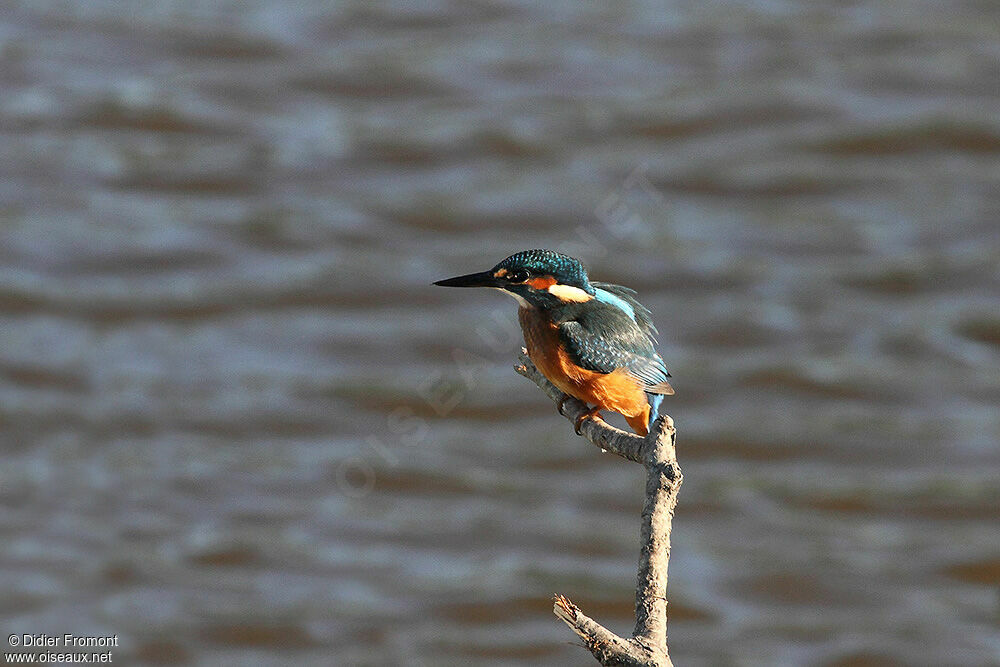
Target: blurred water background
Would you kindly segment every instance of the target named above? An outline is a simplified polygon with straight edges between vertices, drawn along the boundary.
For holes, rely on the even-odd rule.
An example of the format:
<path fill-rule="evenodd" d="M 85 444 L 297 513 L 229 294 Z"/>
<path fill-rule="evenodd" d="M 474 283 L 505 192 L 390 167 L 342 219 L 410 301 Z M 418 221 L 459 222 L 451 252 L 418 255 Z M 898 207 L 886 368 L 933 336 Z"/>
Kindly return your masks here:
<path fill-rule="evenodd" d="M 677 393 L 663 406 L 676 420 L 685 479 L 672 537 L 669 639 L 677 665 L 1000 665 L 1000 105 L 1000 8 L 992 1 L 517 2 L 45 1 L 5 2 L 0 12 L 0 434 L 0 629 L 14 633 L 119 634 L 118 664 L 596 665 L 551 612 L 550 595 L 559 591 L 618 632 L 630 631 L 643 472 L 579 440 L 541 392 L 510 369 L 518 348 L 514 302 L 497 293 L 431 289 L 431 280 L 487 268 L 515 250 L 558 248 L 582 258 L 595 278 L 633 286 L 654 310 Z"/>

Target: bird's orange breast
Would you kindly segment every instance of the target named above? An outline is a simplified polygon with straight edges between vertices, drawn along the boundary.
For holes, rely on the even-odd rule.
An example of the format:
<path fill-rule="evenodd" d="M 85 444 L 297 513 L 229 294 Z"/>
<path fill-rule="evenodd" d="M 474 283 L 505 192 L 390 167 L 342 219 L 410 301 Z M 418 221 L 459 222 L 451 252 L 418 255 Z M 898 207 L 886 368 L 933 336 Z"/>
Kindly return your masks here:
<path fill-rule="evenodd" d="M 610 373 L 602 373 L 586 369 L 575 363 L 561 344 L 557 326 L 536 310 L 531 308 L 520 308 L 519 319 L 529 357 L 541 373 L 563 392 L 601 409 L 608 409 L 623 415 L 632 428 L 642 435 L 646 434 L 650 408 L 645 394 L 639 382 L 624 369 L 618 369 Z"/>

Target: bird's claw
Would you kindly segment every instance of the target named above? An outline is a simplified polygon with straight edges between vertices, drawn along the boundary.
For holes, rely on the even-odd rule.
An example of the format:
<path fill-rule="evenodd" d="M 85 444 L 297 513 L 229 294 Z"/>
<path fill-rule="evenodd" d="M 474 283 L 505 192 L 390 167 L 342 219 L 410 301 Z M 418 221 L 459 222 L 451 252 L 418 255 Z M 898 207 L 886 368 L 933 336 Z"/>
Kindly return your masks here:
<path fill-rule="evenodd" d="M 600 409 L 599 407 L 590 410 L 576 419 L 574 429 L 578 437 L 583 435 L 581 430 L 583 422 L 591 418 L 598 417 Z"/>
<path fill-rule="evenodd" d="M 565 394 L 559 402 L 557 408 L 559 414 L 565 416 L 564 408 L 566 403 L 571 397 Z"/>

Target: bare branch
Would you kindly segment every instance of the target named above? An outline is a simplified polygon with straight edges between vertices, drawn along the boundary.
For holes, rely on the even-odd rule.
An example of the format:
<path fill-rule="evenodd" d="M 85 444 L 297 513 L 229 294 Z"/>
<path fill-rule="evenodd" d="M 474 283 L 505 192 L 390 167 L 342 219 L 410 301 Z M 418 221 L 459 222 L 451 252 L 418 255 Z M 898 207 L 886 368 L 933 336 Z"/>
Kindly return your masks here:
<path fill-rule="evenodd" d="M 595 445 L 632 461 L 642 463 L 647 469 L 646 497 L 642 514 L 641 538 L 642 542 L 636 586 L 636 623 L 633 636 L 627 639 L 620 637 L 585 615 L 568 599 L 560 595 L 554 597 L 554 613 L 577 634 L 599 662 L 607 667 L 673 667 L 667 652 L 666 636 L 667 606 L 666 595 L 671 526 L 682 477 L 675 450 L 676 432 L 672 419 L 665 415 L 658 418 L 646 438 L 617 429 L 596 418 L 585 419 L 581 426 L 581 433 Z M 542 376 L 522 348 L 519 365 L 515 366 L 516 371 L 534 382 L 561 408 L 561 412 L 574 424 L 589 411 L 589 407 L 574 398 L 569 398 Z"/>
<path fill-rule="evenodd" d="M 667 605 L 666 594 L 672 520 L 682 477 L 676 458 L 675 443 L 676 433 L 670 416 L 661 416 L 655 425 L 648 438 L 646 496 L 642 513 L 640 557 L 636 593 L 636 622 L 634 636 L 666 652 L 666 637 Z"/>
<path fill-rule="evenodd" d="M 613 661 L 629 654 L 634 650 L 628 641 L 608 630 L 592 619 L 582 613 L 578 607 L 565 597 L 557 594 L 554 598 L 554 606 L 553 610 L 556 616 L 562 620 L 581 638 L 586 646 L 603 665 L 620 664 Z"/>

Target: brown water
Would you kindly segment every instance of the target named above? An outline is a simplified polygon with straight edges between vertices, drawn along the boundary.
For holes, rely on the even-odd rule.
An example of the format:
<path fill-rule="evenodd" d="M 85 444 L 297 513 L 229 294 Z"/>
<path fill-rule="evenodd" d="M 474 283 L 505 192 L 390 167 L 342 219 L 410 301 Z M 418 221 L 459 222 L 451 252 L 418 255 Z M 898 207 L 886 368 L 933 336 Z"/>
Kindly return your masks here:
<path fill-rule="evenodd" d="M 677 665 L 1000 665 L 1000 158 L 1000 11 L 994 2 L 674 2 L 669 5 L 493 2 L 455 3 L 111 2 L 8 2 L 0 12 L 0 308 L 4 344 L 0 350 L 0 629 L 15 633 L 119 634 L 118 664 L 579 665 L 591 660 L 549 610 L 558 591 L 619 632 L 629 631 L 643 473 L 577 439 L 542 394 L 510 369 L 518 346 L 513 302 L 495 293 L 431 289 L 431 280 L 484 268 L 524 247 L 559 247 L 585 259 L 595 278 L 634 286 L 655 312 L 677 393 L 664 404 L 678 425 L 685 480 L 675 524 L 670 584 L 670 646 Z"/>

